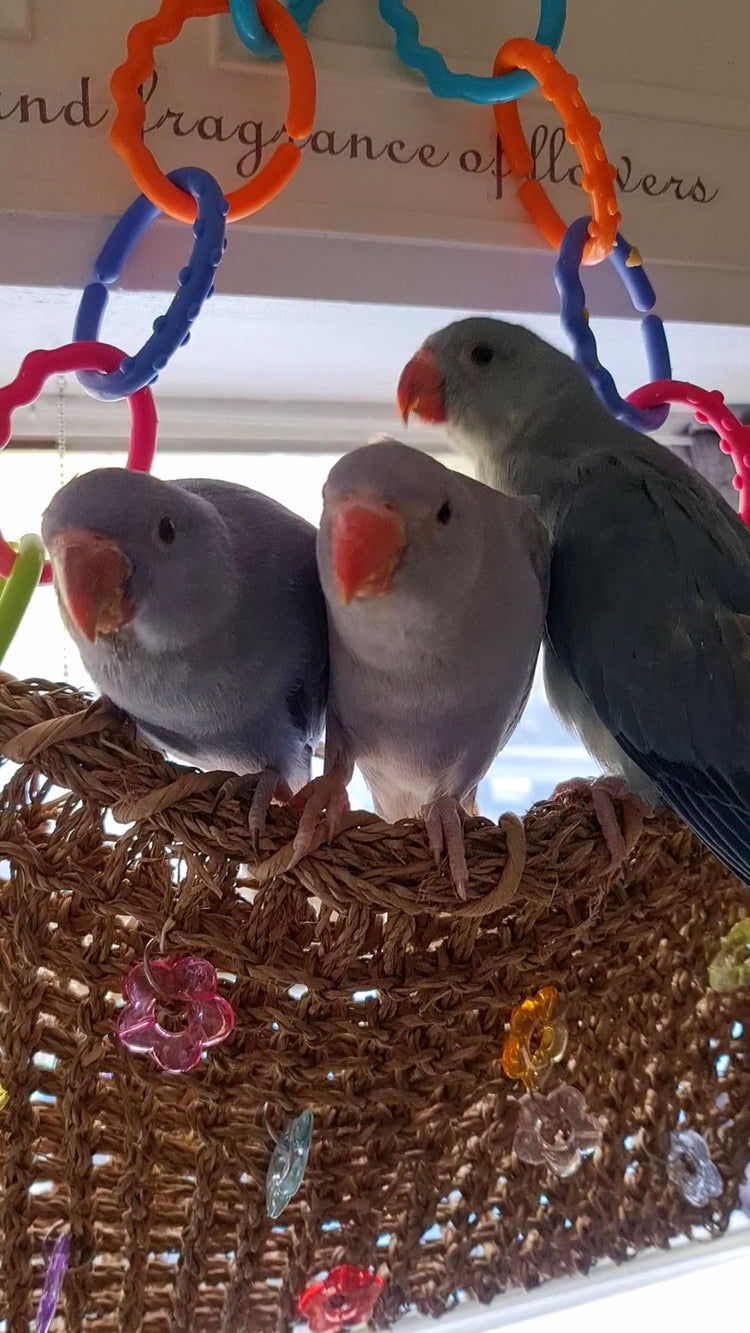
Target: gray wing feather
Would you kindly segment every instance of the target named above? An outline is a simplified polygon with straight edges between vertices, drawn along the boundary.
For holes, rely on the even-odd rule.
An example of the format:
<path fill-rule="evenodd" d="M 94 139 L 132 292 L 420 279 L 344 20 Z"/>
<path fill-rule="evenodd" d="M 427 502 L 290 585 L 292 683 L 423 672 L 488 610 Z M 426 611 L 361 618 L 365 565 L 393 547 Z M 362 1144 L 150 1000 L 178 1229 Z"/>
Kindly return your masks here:
<path fill-rule="evenodd" d="M 701 479 L 671 460 L 664 466 L 646 449 L 626 457 L 603 453 L 587 457 L 580 470 L 579 485 L 556 518 L 547 631 L 555 654 L 625 753 L 651 778 L 665 799 L 740 877 L 750 883 L 750 533 Z"/>
<path fill-rule="evenodd" d="M 318 578 L 315 556 L 315 529 L 311 524 L 264 494 L 230 482 L 211 479 L 185 479 L 176 484 L 214 503 L 228 525 L 240 568 L 248 569 L 248 600 L 252 588 L 252 604 L 249 608 L 245 633 L 249 644 L 260 633 L 269 638 L 282 637 L 281 659 L 295 665 L 285 685 L 288 716 L 307 744 L 314 745 L 322 731 L 328 680 L 327 630 L 325 605 Z M 273 577 L 267 580 L 251 578 L 261 559 L 266 560 L 273 551 Z M 279 625 L 278 591 L 284 591 L 283 623 Z M 297 652 L 287 651 L 286 636 L 296 636 Z M 280 528 L 285 536 L 283 542 L 278 541 Z"/>

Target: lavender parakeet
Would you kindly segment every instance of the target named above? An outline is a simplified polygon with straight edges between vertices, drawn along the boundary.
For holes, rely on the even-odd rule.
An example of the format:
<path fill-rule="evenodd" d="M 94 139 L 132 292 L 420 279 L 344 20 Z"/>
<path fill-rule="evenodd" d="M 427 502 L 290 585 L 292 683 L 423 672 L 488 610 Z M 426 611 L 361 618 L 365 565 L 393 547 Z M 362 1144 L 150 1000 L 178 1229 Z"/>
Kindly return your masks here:
<path fill-rule="evenodd" d="M 456 891 L 464 898 L 468 882 L 460 809 L 474 800 L 477 785 L 514 729 L 529 694 L 541 638 L 548 583 L 548 541 L 531 503 L 506 497 L 394 440 L 382 439 L 342 456 L 331 471 L 324 489 L 324 509 L 318 536 L 318 567 L 328 609 L 331 669 L 323 785 L 347 784 L 356 761 L 371 790 L 377 812 L 389 821 L 424 814 L 431 848 L 438 864 L 445 848 Z"/>
<path fill-rule="evenodd" d="M 322 732 L 327 686 L 327 635 L 325 607 L 316 572 L 314 527 L 270 498 L 235 483 L 195 478 L 168 483 L 146 474 L 118 468 L 93 470 L 72 480 L 54 496 L 43 518 L 42 534 L 50 554 L 62 616 L 99 691 L 133 718 L 145 741 L 189 764 L 239 775 L 258 774 L 250 817 L 251 831 L 261 833 L 273 793 L 285 798 L 309 781 L 311 753 Z"/>

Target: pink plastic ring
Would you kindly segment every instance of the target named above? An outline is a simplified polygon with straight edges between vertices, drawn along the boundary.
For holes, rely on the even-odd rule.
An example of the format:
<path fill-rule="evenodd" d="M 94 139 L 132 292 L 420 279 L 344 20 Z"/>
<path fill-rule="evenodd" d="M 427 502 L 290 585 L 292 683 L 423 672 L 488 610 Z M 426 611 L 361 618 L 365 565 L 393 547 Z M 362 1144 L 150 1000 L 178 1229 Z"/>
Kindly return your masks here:
<path fill-rule="evenodd" d="M 690 407 L 697 423 L 710 425 L 719 435 L 719 446 L 723 452 L 731 454 L 736 470 L 734 485 L 740 494 L 739 517 L 750 528 L 750 426 L 742 424 L 725 404 L 723 396 L 718 390 L 707 391 L 690 383 L 671 380 L 659 380 L 639 388 L 629 395 L 627 400 L 640 409 L 668 403 L 680 402 Z"/>
<path fill-rule="evenodd" d="M 55 374 L 85 370 L 94 370 L 107 373 L 117 370 L 125 354 L 109 344 L 90 342 L 77 342 L 53 349 L 33 351 L 24 358 L 16 378 L 9 384 L 0 388 L 0 450 L 7 444 L 12 435 L 11 416 L 14 408 L 35 402 L 47 378 Z M 131 432 L 126 467 L 131 470 L 149 472 L 156 449 L 157 415 L 151 391 L 145 386 L 127 398 L 131 423 Z M 0 532 L 0 577 L 8 578 L 16 557 L 12 548 Z M 46 560 L 41 579 L 42 583 L 49 584 L 52 579 L 51 565 Z"/>

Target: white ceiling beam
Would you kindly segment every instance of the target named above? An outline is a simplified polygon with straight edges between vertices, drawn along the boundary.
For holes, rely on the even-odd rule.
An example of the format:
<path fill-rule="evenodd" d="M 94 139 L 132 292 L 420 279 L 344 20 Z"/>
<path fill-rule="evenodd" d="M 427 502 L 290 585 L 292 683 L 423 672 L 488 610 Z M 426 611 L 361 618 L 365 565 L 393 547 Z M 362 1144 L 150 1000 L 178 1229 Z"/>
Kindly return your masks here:
<path fill-rule="evenodd" d="M 445 453 L 451 447 L 436 429 L 410 422 L 408 430 L 401 424 L 394 408 L 377 402 L 355 402 L 157 397 L 160 449 L 196 452 L 213 450 L 247 452 L 338 452 L 362 444 L 376 434 L 392 434 L 433 453 Z M 75 393 L 66 395 L 64 402 L 67 447 L 73 450 L 95 450 L 121 449 L 129 430 L 126 410 Z M 31 406 L 13 414 L 13 439 L 9 447 L 33 444 L 56 446 L 58 427 L 58 396 L 45 393 Z M 692 418 L 688 414 L 673 408 L 666 428 L 655 437 L 669 443 L 687 443 L 680 432 Z"/>

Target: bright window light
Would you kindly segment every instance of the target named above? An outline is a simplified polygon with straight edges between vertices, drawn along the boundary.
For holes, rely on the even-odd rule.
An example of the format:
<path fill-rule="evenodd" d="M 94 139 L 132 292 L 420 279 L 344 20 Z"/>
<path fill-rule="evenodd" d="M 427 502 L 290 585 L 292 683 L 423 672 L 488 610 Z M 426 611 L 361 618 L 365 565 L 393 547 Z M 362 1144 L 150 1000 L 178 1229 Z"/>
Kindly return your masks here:
<path fill-rule="evenodd" d="M 553 1280 L 530 1291 L 507 1291 L 487 1307 L 468 1301 L 440 1320 L 440 1333 L 604 1333 L 633 1333 L 634 1329 L 655 1333 L 674 1327 L 681 1333 L 704 1333 L 718 1321 L 728 1327 L 746 1327 L 747 1280 L 750 1269 L 750 1224 L 738 1213 L 732 1220 L 727 1234 L 715 1240 L 693 1241 L 677 1240 L 669 1251 L 650 1251 L 621 1266 L 605 1262 L 596 1265 L 589 1275 Z M 409 1314 L 399 1326 L 403 1333 L 428 1333 L 435 1321 Z"/>

